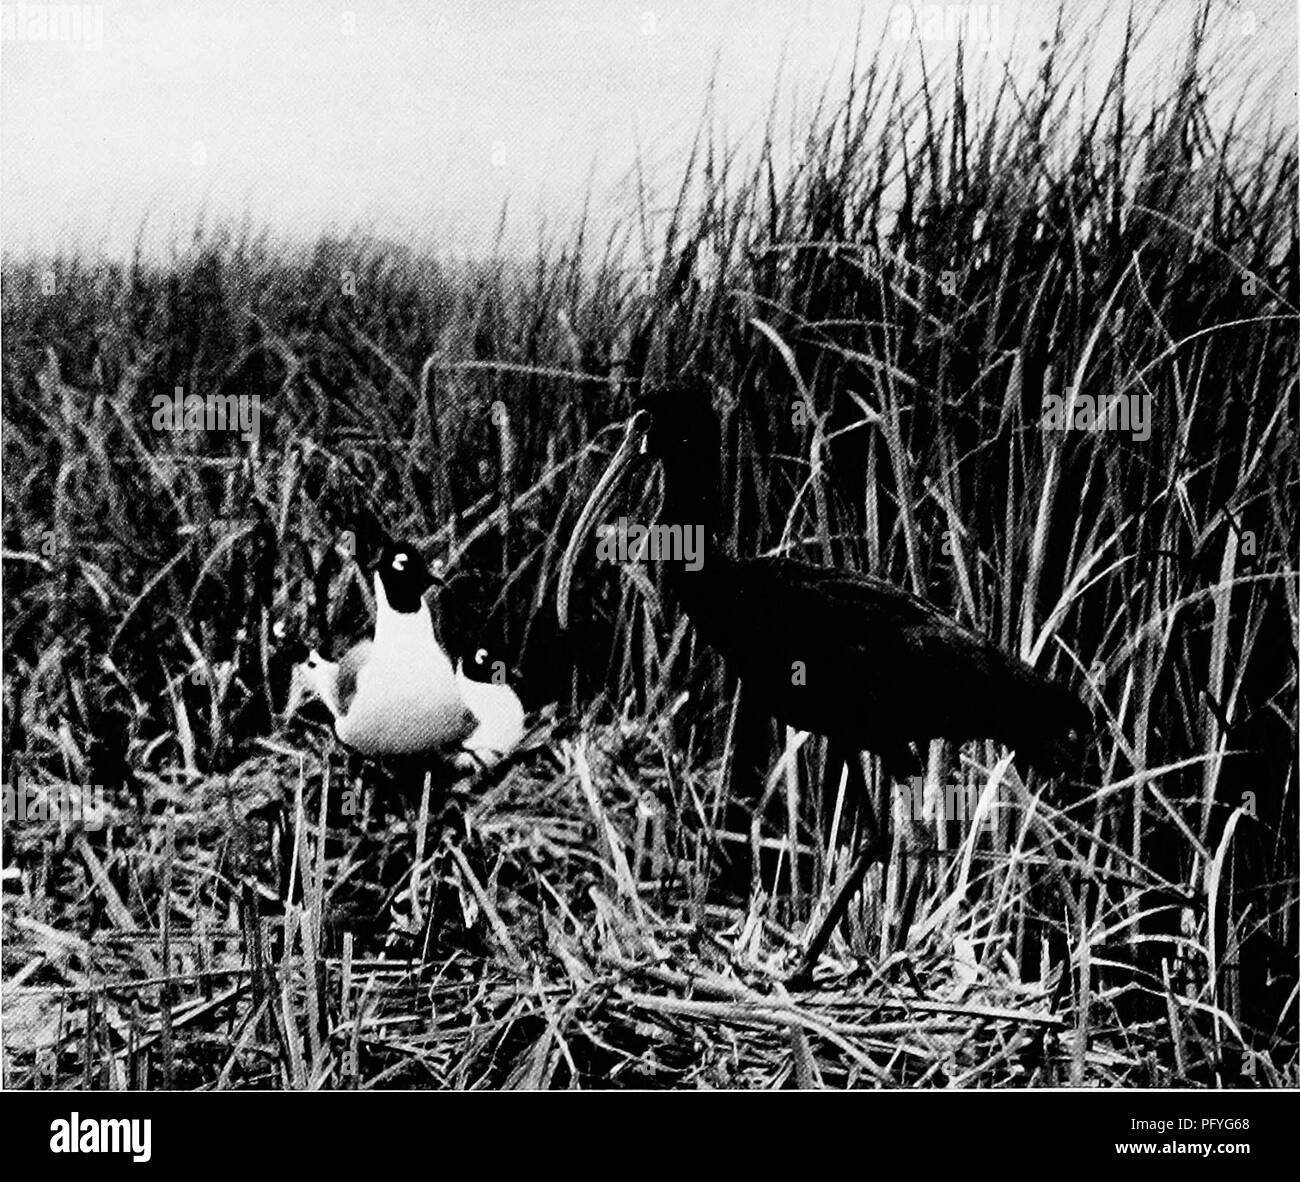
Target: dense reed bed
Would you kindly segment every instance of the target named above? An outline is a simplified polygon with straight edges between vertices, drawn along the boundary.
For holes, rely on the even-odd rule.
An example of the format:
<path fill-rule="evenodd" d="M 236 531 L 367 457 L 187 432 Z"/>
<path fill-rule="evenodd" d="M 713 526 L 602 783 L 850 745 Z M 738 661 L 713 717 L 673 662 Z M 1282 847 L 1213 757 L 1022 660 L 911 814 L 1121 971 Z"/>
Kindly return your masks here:
<path fill-rule="evenodd" d="M 1158 96 L 1139 92 L 1122 57 L 1103 93 L 1083 93 L 1069 33 L 1046 51 L 1032 92 L 955 74 L 909 87 L 864 49 L 851 90 L 799 135 L 743 157 L 703 127 L 668 212 L 648 192 L 608 238 L 584 225 L 532 255 L 457 261 L 358 235 L 294 251 L 260 238 L 209 231 L 166 263 L 7 258 L 3 275 L 4 772 L 7 784 L 50 799 L 69 785 L 103 788 L 92 825 L 10 820 L 5 841 L 5 1060 L 9 1085 L 106 1087 L 1296 1085 L 1297 159 L 1293 130 L 1206 114 L 1226 97 L 1193 27 L 1177 84 Z M 1079 689 L 1098 719 L 1085 763 L 1063 783 L 1027 780 L 991 745 L 932 751 L 925 779 L 812 994 L 788 994 L 779 982 L 844 857 L 853 811 L 824 777 L 821 741 L 739 722 L 735 687 L 645 567 L 582 564 L 570 635 L 555 622 L 555 570 L 574 520 L 640 387 L 688 375 L 723 415 L 725 522 L 737 553 L 787 552 L 892 578 Z M 282 722 L 290 639 L 339 646 L 366 626 L 367 606 L 351 555 L 365 556 L 379 525 L 445 562 L 442 626 L 508 651 L 539 722 L 524 752 L 493 774 L 396 801 L 308 721 Z M 175 391 L 258 399 L 259 433 L 158 430 L 154 401 Z M 1057 429 L 1044 416 L 1124 403 L 1128 429 Z M 649 521 L 659 492 L 651 482 L 625 508 Z"/>

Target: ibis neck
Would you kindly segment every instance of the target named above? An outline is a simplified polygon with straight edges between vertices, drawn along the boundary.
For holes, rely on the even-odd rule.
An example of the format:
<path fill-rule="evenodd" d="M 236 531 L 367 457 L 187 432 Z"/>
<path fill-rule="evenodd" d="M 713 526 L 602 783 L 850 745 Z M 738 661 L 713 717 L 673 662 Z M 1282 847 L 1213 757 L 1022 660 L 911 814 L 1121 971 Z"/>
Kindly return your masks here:
<path fill-rule="evenodd" d="M 692 546 L 688 561 L 669 561 L 662 564 L 666 578 L 683 600 L 690 600 L 703 586 L 709 572 L 728 559 L 718 540 L 720 476 L 716 456 L 677 457 L 664 464 L 664 498 L 660 524 L 681 527 L 682 536 L 691 540 Z"/>
<path fill-rule="evenodd" d="M 720 475 L 716 456 L 683 456 L 664 461 L 664 497 L 662 519 L 667 524 L 679 524 L 685 527 L 700 527 L 708 550 L 716 549 L 719 519 L 719 495 Z"/>

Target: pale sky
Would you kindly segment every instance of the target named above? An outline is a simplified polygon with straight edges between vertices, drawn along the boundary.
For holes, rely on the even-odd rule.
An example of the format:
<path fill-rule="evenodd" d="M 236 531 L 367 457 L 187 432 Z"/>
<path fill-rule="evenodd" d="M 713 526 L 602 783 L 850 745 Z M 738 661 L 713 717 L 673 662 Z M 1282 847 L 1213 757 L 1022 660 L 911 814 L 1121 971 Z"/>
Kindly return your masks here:
<path fill-rule="evenodd" d="M 701 117 L 709 79 L 716 73 L 715 125 L 738 143 L 757 137 L 781 77 L 784 115 L 809 106 L 829 78 L 843 78 L 859 23 L 868 53 L 883 39 L 887 50 L 916 58 L 915 43 L 890 38 L 893 0 L 352 0 L 133 1 L 80 6 L 79 40 L 32 40 L 33 11 L 58 5 L 2 3 L 5 39 L 0 47 L 0 228 L 6 250 L 59 249 L 124 256 L 141 232 L 150 250 L 186 240 L 198 222 L 242 222 L 287 239 L 309 240 L 326 229 L 434 239 L 455 250 L 482 250 L 490 245 L 507 195 L 510 232 L 528 239 L 544 220 L 554 230 L 570 223 L 589 190 L 598 214 L 632 208 L 625 182 L 639 153 L 666 189 Z M 1225 12 L 1249 14 L 1256 30 L 1225 26 L 1243 63 L 1241 79 L 1282 94 L 1281 117 L 1295 122 L 1295 0 L 1221 1 Z M 977 5 L 995 43 L 984 62 L 1010 59 L 1019 77 L 1031 75 L 1054 8 L 1043 0 Z M 1069 11 L 1097 24 L 1099 70 L 1122 38 L 1125 8 L 1084 0 Z M 1149 70 L 1172 70 L 1183 42 L 1165 39 L 1146 57 Z M 1169 27 L 1185 31 L 1195 2 L 1175 0 L 1166 5 Z M 923 46 L 931 66 L 951 59 L 952 45 L 940 38 Z M 916 4 L 920 11 L 963 6 Z"/>

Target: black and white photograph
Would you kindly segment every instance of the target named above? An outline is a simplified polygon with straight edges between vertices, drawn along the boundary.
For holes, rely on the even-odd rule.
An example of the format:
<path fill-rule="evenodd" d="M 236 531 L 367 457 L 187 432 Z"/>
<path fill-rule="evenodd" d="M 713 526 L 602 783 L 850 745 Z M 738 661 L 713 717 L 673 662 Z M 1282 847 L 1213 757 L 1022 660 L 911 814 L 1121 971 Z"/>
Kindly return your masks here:
<path fill-rule="evenodd" d="M 188 1093 L 200 1121 L 214 1092 L 1124 1092 L 1134 1117 L 1095 1136 L 1098 1157 L 1249 1155 L 1253 1131 L 1237 1098 L 1300 1086 L 1297 760 L 1300 244 L 1295 0 L 1027 0 L 955 4 L 897 0 L 151 0 L 95 4 L 6 1 L 0 5 L 0 230 L 2 234 L 3 1090 L 62 1095 L 65 1115 L 34 1130 L 41 1152 L 150 1158 L 147 1125 L 112 1122 L 114 1095 Z M 1204 1122 L 1145 1119 L 1142 1095 L 1217 1096 Z M 883 1119 L 922 1136 L 924 1102 Z"/>

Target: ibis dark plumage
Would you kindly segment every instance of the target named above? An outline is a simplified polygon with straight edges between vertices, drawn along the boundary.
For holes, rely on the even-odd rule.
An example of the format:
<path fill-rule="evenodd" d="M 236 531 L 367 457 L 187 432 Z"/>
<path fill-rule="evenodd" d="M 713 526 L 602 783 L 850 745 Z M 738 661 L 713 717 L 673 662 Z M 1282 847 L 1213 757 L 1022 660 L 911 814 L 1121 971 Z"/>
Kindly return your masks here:
<path fill-rule="evenodd" d="M 885 580 L 779 556 L 734 557 L 719 544 L 720 428 L 706 392 L 671 388 L 646 399 L 628 424 L 623 442 L 581 514 L 560 569 L 558 607 L 561 624 L 566 626 L 568 592 L 579 548 L 586 542 L 641 448 L 663 465 L 663 503 L 659 521 L 703 531 L 703 563 L 664 562 L 664 579 L 703 639 L 720 653 L 756 702 L 781 723 L 827 737 L 839 753 L 867 751 L 878 755 L 893 776 L 916 764 L 909 746 L 935 739 L 994 739 L 1010 747 L 1028 763 L 1054 772 L 1068 768 L 1091 721 L 1087 710 L 1074 694 L 926 602 Z M 799 975 L 807 977 L 883 842 L 878 825 L 810 945 Z M 861 768 L 855 755 L 848 768 L 861 781 Z"/>

